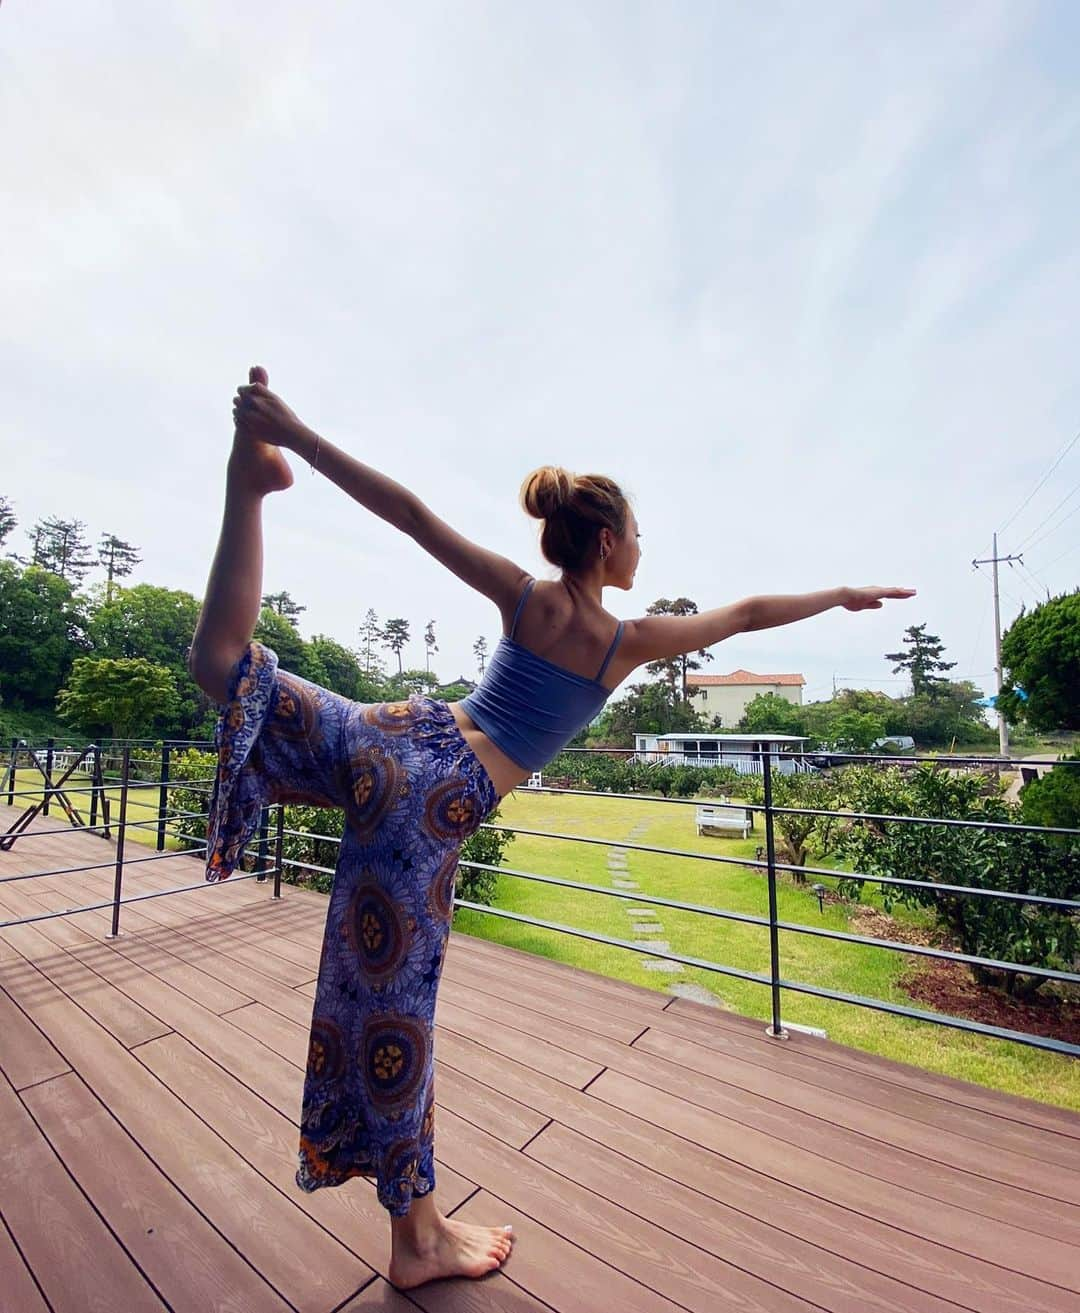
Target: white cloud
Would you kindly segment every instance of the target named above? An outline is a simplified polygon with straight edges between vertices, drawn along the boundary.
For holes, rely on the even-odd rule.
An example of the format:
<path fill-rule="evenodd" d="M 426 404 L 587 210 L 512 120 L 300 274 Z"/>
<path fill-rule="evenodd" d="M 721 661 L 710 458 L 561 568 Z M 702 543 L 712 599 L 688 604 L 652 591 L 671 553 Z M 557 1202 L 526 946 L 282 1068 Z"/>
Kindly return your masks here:
<path fill-rule="evenodd" d="M 786 5 L 760 16 L 740 5 L 590 6 L 209 4 L 174 8 L 92 5 L 4 8 L 0 82 L 4 172 L 3 485 L 26 525 L 46 514 L 76 515 L 142 546 L 144 578 L 201 592 L 218 528 L 230 392 L 252 359 L 264 360 L 285 397 L 332 439 L 411 486 L 464 532 L 545 574 L 516 494 L 526 470 L 548 461 L 614 473 L 635 495 L 646 544 L 636 592 L 606 599 L 624 616 L 676 592 L 711 607 L 743 594 L 875 581 L 917 585 L 918 601 L 858 616 L 840 612 L 724 645 L 711 668 L 800 669 L 815 688 L 837 672 L 891 678 L 883 658 L 907 624 L 926 620 L 972 673 L 992 666 L 982 586 L 969 567 L 1080 421 L 1074 365 L 1080 261 L 1075 235 L 1080 97 L 1060 11 L 1041 5 Z M 266 582 L 306 603 L 305 627 L 350 641 L 366 607 L 411 618 L 419 665 L 423 624 L 435 615 L 445 673 L 470 670 L 476 634 L 497 635 L 498 615 L 408 542 L 301 468 L 295 489 L 268 508 Z M 1014 526 L 1024 535 L 1080 475 L 1075 455 Z M 1057 591 L 1074 584 L 1077 558 L 1063 558 L 1045 581 Z M 1068 528 L 1045 544 L 1046 563 L 1066 549 Z"/>

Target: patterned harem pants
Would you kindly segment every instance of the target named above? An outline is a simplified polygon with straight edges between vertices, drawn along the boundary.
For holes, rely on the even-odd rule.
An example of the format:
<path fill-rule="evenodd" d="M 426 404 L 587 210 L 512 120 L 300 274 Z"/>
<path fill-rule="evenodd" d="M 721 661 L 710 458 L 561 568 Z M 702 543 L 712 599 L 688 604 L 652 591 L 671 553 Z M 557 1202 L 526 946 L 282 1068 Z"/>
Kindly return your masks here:
<path fill-rule="evenodd" d="M 375 1179 L 379 1201 L 394 1217 L 407 1214 L 413 1197 L 434 1190 L 434 1018 L 436 995 L 449 935 L 460 846 L 500 801 L 488 774 L 464 739 L 446 703 L 415 693 L 405 701 L 364 705 L 279 670 L 275 653 L 253 640 L 232 673 L 216 731 L 218 762 L 210 808 L 206 879 L 222 880 L 233 872 L 266 803 L 291 802 L 345 809 L 345 826 L 330 897 L 314 1004 L 300 1121 L 299 1184 L 307 1192 L 361 1175 Z"/>

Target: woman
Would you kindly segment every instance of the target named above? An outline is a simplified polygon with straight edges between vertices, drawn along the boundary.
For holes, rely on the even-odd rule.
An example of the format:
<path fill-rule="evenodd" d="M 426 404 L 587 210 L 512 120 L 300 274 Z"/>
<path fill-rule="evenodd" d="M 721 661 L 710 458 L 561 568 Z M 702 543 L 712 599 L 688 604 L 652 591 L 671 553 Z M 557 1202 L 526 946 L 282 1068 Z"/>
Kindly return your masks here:
<path fill-rule="evenodd" d="M 219 762 L 210 811 L 206 878 L 225 879 L 234 869 L 266 803 L 297 801 L 345 808 L 346 824 L 328 908 L 303 1094 L 298 1182 L 306 1191 L 369 1175 L 392 1221 L 391 1281 L 402 1290 L 445 1275 L 480 1276 L 503 1263 L 512 1249 L 511 1228 L 472 1227 L 443 1216 L 435 1205 L 433 1041 L 434 1004 L 450 927 L 459 847 L 507 793 L 544 764 L 596 715 L 612 692 L 637 666 L 713 645 L 733 633 L 785 624 L 840 605 L 854 612 L 913 594 L 908 588 L 839 588 L 798 596 L 753 597 L 703 614 L 617 621 L 602 606 L 603 587 L 631 588 L 640 555 L 636 515 L 612 480 L 546 467 L 527 477 L 521 495 L 526 511 L 544 521 L 541 550 L 563 572 L 559 581 L 534 581 L 521 567 L 455 533 L 406 488 L 357 461 L 306 427 L 268 387 L 266 372 L 256 366 L 234 400 L 235 437 L 228 467 L 223 525 L 189 659 L 193 678 L 222 709 L 217 732 Z M 252 640 L 262 597 L 261 498 L 293 483 L 281 449 L 292 450 L 366 507 L 403 531 L 500 609 L 504 633 L 478 688 L 460 703 L 446 703 L 418 694 L 398 703 L 359 704 L 277 669 L 276 654 Z"/>

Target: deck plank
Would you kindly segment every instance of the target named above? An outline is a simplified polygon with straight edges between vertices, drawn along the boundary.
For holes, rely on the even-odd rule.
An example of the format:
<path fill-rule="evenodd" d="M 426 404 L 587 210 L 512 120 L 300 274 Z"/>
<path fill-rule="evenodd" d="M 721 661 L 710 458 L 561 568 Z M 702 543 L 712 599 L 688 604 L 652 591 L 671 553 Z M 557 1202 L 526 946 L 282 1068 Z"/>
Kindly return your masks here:
<path fill-rule="evenodd" d="M 0 1268 L 27 1289 L 27 1310 L 47 1307 L 32 1278 L 55 1309 L 87 1309 L 85 1258 L 112 1308 L 295 1308 L 306 1313 L 428 1310 L 432 1313 L 591 1313 L 599 1306 L 643 1310 L 877 1313 L 1072 1313 L 1080 1293 L 1080 1115 L 910 1068 L 795 1032 L 785 1045 L 765 1038 L 762 1023 L 453 931 L 439 993 L 435 1045 L 438 1200 L 445 1213 L 489 1226 L 513 1221 L 518 1240 L 507 1266 L 480 1281 L 444 1281 L 403 1293 L 388 1285 L 389 1227 L 370 1178 L 307 1195 L 295 1186 L 298 1105 L 327 901 L 321 894 L 248 881 L 125 905 L 115 941 L 107 908 L 0 931 L 0 1114 L 5 1129 Z M 0 885 L 0 918 L 109 902 L 113 848 L 97 837 L 60 831 L 0 855 L 0 875 L 97 863 L 98 869 Z M 202 863 L 188 856 L 126 868 L 126 895 L 200 883 Z M 57 816 L 35 824 L 62 831 Z M 187 1271 L 180 1254 L 201 1256 Z"/>

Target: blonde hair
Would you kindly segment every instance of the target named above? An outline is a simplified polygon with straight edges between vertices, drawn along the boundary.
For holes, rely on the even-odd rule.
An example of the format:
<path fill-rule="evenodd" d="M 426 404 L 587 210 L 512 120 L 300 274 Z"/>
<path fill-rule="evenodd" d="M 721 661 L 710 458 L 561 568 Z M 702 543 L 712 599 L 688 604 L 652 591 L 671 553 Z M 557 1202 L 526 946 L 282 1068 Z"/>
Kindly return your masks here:
<path fill-rule="evenodd" d="M 595 551 L 600 528 L 607 527 L 618 538 L 624 534 L 627 522 L 628 502 L 620 487 L 608 477 L 595 474 L 576 475 L 561 467 L 543 466 L 530 473 L 522 484 L 520 498 L 523 508 L 531 516 L 545 522 L 540 539 L 541 550 L 547 560 L 561 569 L 572 571 L 579 569 Z"/>

